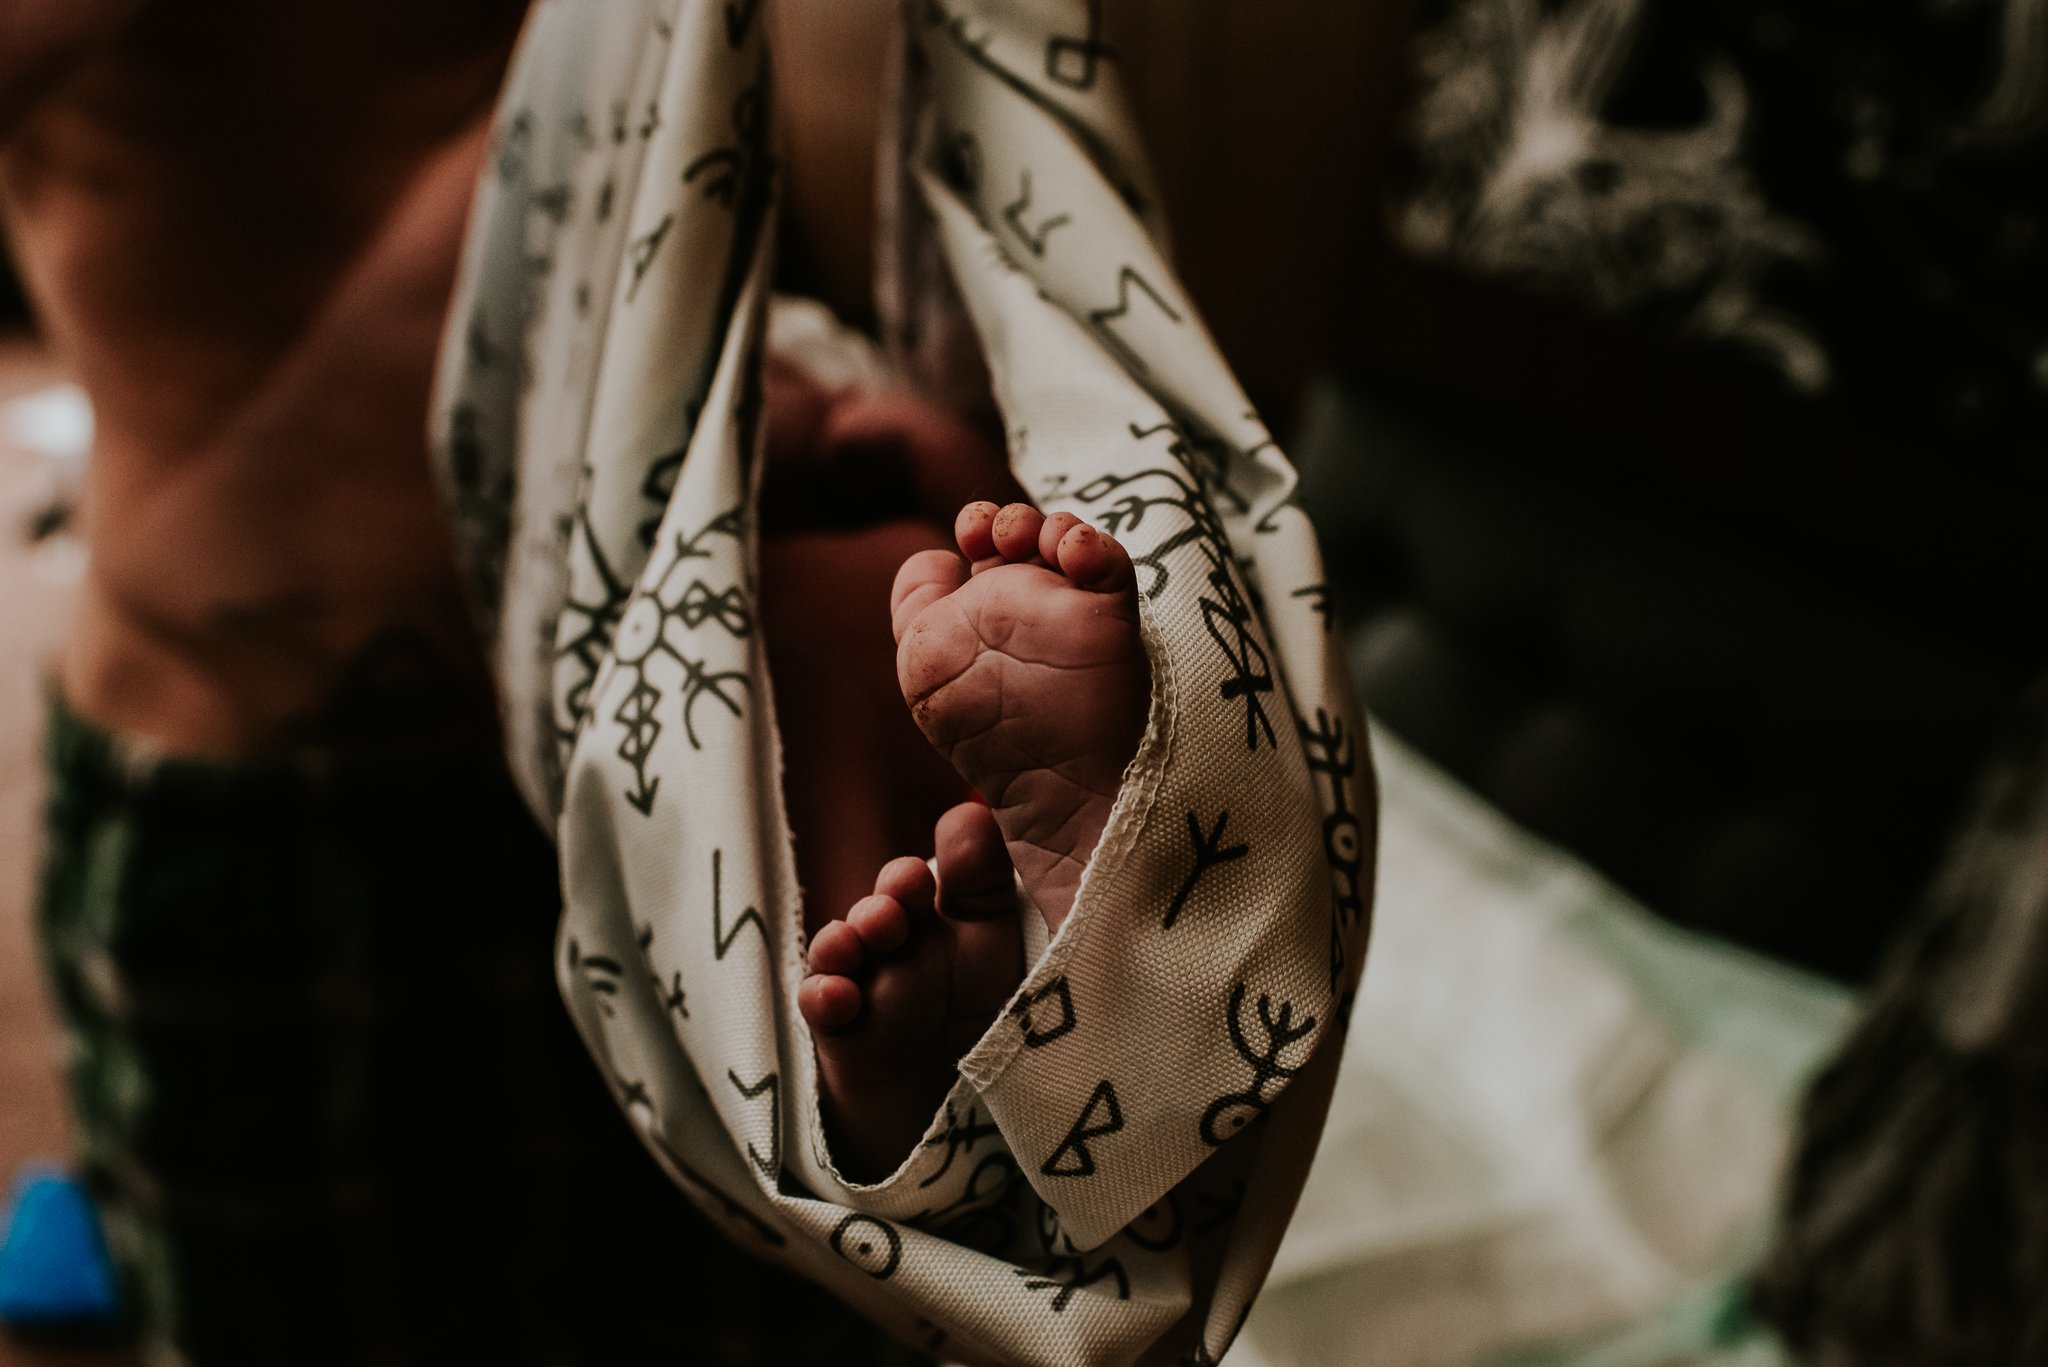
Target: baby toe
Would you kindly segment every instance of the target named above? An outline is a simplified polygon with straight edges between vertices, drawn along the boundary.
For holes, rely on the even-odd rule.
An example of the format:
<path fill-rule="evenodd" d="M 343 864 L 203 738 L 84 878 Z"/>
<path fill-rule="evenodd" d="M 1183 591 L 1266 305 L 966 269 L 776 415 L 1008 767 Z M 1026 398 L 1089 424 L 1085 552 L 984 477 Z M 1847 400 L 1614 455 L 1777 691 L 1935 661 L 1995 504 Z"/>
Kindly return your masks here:
<path fill-rule="evenodd" d="M 810 973 L 850 976 L 860 972 L 866 960 L 862 937 L 843 920 L 835 920 L 822 927 L 811 941 L 806 962 Z"/>
<path fill-rule="evenodd" d="M 905 907 L 895 898 L 881 895 L 873 895 L 858 902 L 848 914 L 844 923 L 853 929 L 866 952 L 878 955 L 888 954 L 903 947 L 910 937 L 911 919 Z"/>
<path fill-rule="evenodd" d="M 1014 871 L 1001 831 L 988 807 L 972 802 L 958 805 L 940 817 L 935 833 L 940 913 L 952 920 L 977 920 L 1010 913 L 1016 910 Z"/>
<path fill-rule="evenodd" d="M 1135 573 L 1128 553 L 1116 539 L 1085 523 L 1078 523 L 1064 535 L 1058 545 L 1056 563 L 1061 572 L 1080 587 L 1102 592 L 1122 592 L 1135 586 Z"/>
<path fill-rule="evenodd" d="M 1082 519 L 1072 512 L 1063 511 L 1052 514 L 1045 519 L 1039 535 L 1036 553 L 1048 566 L 1056 566 L 1058 562 L 1057 556 L 1059 543 L 1074 526 L 1082 525 Z"/>
<path fill-rule="evenodd" d="M 901 856 L 889 861 L 878 873 L 874 887 L 875 894 L 895 899 L 909 912 L 929 911 L 933 905 L 935 890 L 934 876 L 927 862 L 914 856 Z"/>
<path fill-rule="evenodd" d="M 1036 507 L 1023 503 L 1013 503 L 1003 507 L 993 520 L 991 534 L 996 551 L 1008 562 L 1030 562 L 1037 559 L 1039 538 L 1044 522 L 1043 514 Z"/>
<path fill-rule="evenodd" d="M 999 557 L 993 539 L 993 526 L 1001 509 L 993 502 L 977 501 L 965 505 L 957 516 L 954 529 L 956 541 L 964 557 L 976 564 Z"/>
<path fill-rule="evenodd" d="M 859 986 L 849 977 L 814 973 L 800 983 L 797 996 L 798 1012 L 811 1028 L 824 1032 L 840 1030 L 852 1024 L 860 1015 L 863 1003 Z"/>
<path fill-rule="evenodd" d="M 893 637 L 900 642 L 909 625 L 925 608 L 959 588 L 968 579 L 968 568 L 958 555 L 938 548 L 919 552 L 906 559 L 896 575 L 891 594 L 891 619 Z"/>

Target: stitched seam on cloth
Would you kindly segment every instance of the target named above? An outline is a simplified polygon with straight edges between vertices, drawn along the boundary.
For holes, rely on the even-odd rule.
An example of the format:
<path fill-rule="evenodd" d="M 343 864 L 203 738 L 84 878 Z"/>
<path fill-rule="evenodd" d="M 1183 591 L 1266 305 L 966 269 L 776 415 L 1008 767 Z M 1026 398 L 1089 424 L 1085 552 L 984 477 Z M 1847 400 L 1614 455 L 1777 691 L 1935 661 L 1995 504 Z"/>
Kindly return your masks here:
<path fill-rule="evenodd" d="M 959 1064 L 960 1075 L 982 1092 L 995 1087 L 1023 1045 L 1012 1010 L 1063 968 L 1088 925 L 1101 918 L 1091 891 L 1099 879 L 1098 870 L 1128 858 L 1145 835 L 1176 748 L 1180 693 L 1172 656 L 1158 630 L 1149 599 L 1138 596 L 1140 638 L 1146 650 L 1153 686 L 1146 730 L 1128 767 L 1102 837 L 1081 876 L 1070 914 L 1038 963 L 1031 965 L 1001 1015 Z"/>

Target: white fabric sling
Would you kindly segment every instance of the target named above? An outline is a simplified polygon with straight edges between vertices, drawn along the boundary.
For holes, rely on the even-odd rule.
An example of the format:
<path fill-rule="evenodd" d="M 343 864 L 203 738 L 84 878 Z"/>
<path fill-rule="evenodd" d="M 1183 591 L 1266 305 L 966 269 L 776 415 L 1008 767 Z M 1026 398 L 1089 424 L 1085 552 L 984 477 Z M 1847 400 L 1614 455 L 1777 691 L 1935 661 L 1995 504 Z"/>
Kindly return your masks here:
<path fill-rule="evenodd" d="M 566 888 L 558 967 L 569 1009 L 629 1118 L 670 1175 L 745 1248 L 789 1262 L 919 1347 L 951 1359 L 994 1362 L 1213 1361 L 1247 1314 L 1297 1198 L 1323 1122 L 1368 927 L 1374 826 L 1369 754 L 1328 618 L 1318 554 L 1286 463 L 1223 363 L 1161 252 L 1151 194 L 1095 5 L 1078 0 L 922 0 L 908 8 L 896 127 L 883 300 L 900 364 L 939 391 L 964 338 L 985 358 L 1017 476 L 1046 510 L 1071 509 L 1119 537 L 1137 561 L 1154 695 L 1148 725 L 1068 921 L 1030 965 L 1009 1010 L 961 1062 L 959 1081 L 902 1169 L 877 1185 L 850 1185 L 835 1170 L 818 1113 L 813 1044 L 794 1006 L 804 947 L 773 702 L 754 614 L 759 363 L 775 236 L 766 27 L 757 0 L 543 0 L 532 13 L 500 110 L 494 156 L 480 191 L 435 402 L 436 448 L 503 689 L 514 771 L 560 840 Z"/>

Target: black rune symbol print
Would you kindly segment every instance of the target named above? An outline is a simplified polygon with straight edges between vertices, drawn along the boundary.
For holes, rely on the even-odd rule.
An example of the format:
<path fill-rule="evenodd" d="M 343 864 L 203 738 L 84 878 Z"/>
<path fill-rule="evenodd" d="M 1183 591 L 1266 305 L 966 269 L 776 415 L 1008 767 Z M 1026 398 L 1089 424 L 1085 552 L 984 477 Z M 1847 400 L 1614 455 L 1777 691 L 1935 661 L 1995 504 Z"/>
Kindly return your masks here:
<path fill-rule="evenodd" d="M 740 92 L 730 113 L 735 142 L 701 154 L 685 166 L 682 177 L 683 184 L 695 184 L 702 175 L 704 196 L 731 208 L 736 205 L 743 185 L 761 155 L 759 142 L 763 93 L 759 85 Z"/>
<path fill-rule="evenodd" d="M 1162 430 L 1169 435 L 1168 450 L 1187 473 L 1194 477 L 1204 491 L 1216 494 L 1238 511 L 1248 511 L 1249 505 L 1244 496 L 1230 484 L 1230 446 L 1219 439 L 1190 432 L 1177 423 L 1169 421 L 1142 430 L 1134 423 L 1129 426 L 1133 437 L 1142 440 Z M 1222 540 L 1219 524 L 1211 540 Z"/>
<path fill-rule="evenodd" d="M 926 23 L 939 28 L 963 56 L 1058 123 L 1085 150 L 1133 214 L 1145 214 L 1149 201 L 1119 163 L 1123 160 L 1094 127 L 1032 80 L 1028 80 L 992 55 L 989 47 L 997 31 L 992 27 L 978 35 L 970 31 L 970 21 L 965 15 L 949 15 L 942 6 L 928 2 L 925 9 Z M 1089 39 L 1055 38 L 1047 47 L 1048 66 L 1056 68 L 1052 80 L 1076 89 L 1075 82 L 1084 79 L 1093 84 L 1097 60 L 1111 54 L 1109 48 L 1095 37 L 1098 28 L 1091 23 Z"/>
<path fill-rule="evenodd" d="M 619 981 L 623 972 L 622 965 L 610 957 L 594 955 L 583 955 L 577 942 L 572 938 L 568 944 L 566 954 L 571 969 L 580 973 L 587 989 L 592 993 L 600 1012 L 608 1018 L 616 1015 L 613 1003 L 619 991 Z"/>
<path fill-rule="evenodd" d="M 637 942 L 652 985 L 665 1011 L 684 1019 L 689 1018 L 686 996 L 679 971 L 672 971 L 666 985 L 652 960 L 651 948 L 656 934 L 651 924 L 641 927 Z"/>
<path fill-rule="evenodd" d="M 953 1103 L 949 1100 L 945 1103 L 946 1127 L 943 1133 L 926 1142 L 924 1147 L 945 1146 L 944 1160 L 935 1172 L 919 1184 L 920 1189 L 927 1188 L 938 1182 L 953 1165 L 956 1158 L 963 1153 L 969 1153 L 984 1139 L 996 1136 L 1001 1132 L 995 1124 L 981 1121 L 981 1108 L 977 1105 L 970 1105 L 964 1118 L 959 1116 Z"/>
<path fill-rule="evenodd" d="M 1072 491 L 1071 497 L 1091 505 L 1091 518 L 1104 530 L 1120 537 L 1153 515 L 1185 517 L 1187 525 L 1157 542 L 1150 551 L 1132 557 L 1141 577 L 1141 593 L 1156 600 L 1172 579 L 1167 559 L 1186 545 L 1201 544 L 1213 549 L 1211 560 L 1230 555 L 1228 536 L 1207 494 L 1212 487 L 1235 503 L 1243 501 L 1221 483 L 1220 463 L 1205 473 L 1201 453 L 1212 448 L 1187 438 L 1176 425 L 1168 422 L 1145 428 L 1133 423 L 1128 426 L 1132 439 L 1141 441 L 1160 433 L 1170 434 L 1167 450 L 1179 468 L 1160 467 L 1099 477 Z"/>
<path fill-rule="evenodd" d="M 1348 783 L 1356 769 L 1355 747 L 1346 735 L 1343 720 L 1318 707 L 1314 724 L 1296 718 L 1308 768 L 1326 780 L 1328 795 L 1322 829 L 1324 852 L 1333 880 L 1330 968 L 1332 991 L 1340 984 L 1347 961 L 1344 934 L 1363 917 L 1365 890 L 1363 886 L 1365 834 L 1356 814 L 1351 810 Z"/>
<path fill-rule="evenodd" d="M 1336 624 L 1334 608 L 1327 585 L 1317 584 L 1295 590 L 1289 597 L 1306 600 L 1307 607 L 1321 619 L 1323 631 L 1326 635 L 1333 630 Z"/>
<path fill-rule="evenodd" d="M 1025 1047 L 1036 1048 L 1050 1043 L 1069 1033 L 1075 1027 L 1075 1017 L 1068 977 L 1062 975 L 1051 980 L 1028 997 L 1021 999 L 1012 1006 L 1011 1011 L 1021 1025 Z"/>
<path fill-rule="evenodd" d="M 692 160 L 685 168 L 683 179 L 686 184 L 691 183 L 707 172 L 716 172 L 705 181 L 705 195 L 728 206 L 734 203 L 738 186 L 738 169 L 742 161 L 742 154 L 737 148 L 723 147 L 705 153 Z"/>
<path fill-rule="evenodd" d="M 638 1107 L 652 1113 L 655 1109 L 645 1081 L 615 1077 L 613 1081 L 617 1092 L 617 1103 L 621 1109 L 629 1112 Z"/>
<path fill-rule="evenodd" d="M 1155 310 L 1177 325 L 1183 321 L 1181 315 L 1173 309 L 1152 285 L 1132 267 L 1125 265 L 1119 271 L 1116 303 L 1091 311 L 1088 316 L 1091 327 L 1124 361 L 1131 368 L 1142 375 L 1149 371 L 1142 359 L 1124 340 L 1112 323 L 1120 323 L 1131 315 L 1133 307 L 1133 289 L 1150 301 Z"/>
<path fill-rule="evenodd" d="M 1169 434 L 1169 451 L 1206 492 L 1212 494 L 1239 512 L 1249 511 L 1249 502 L 1230 482 L 1230 447 L 1220 440 L 1191 433 L 1177 423 L 1167 421 L 1142 429 L 1136 423 L 1129 424 L 1132 437 L 1142 440 L 1161 431 Z"/>
<path fill-rule="evenodd" d="M 654 545 L 688 451 L 687 445 L 682 445 L 651 461 L 642 483 L 640 494 L 653 505 L 649 515 L 640 522 L 637 530 L 642 546 L 651 550 Z M 693 430 L 697 419 L 697 405 L 691 404 L 685 424 Z"/>
<path fill-rule="evenodd" d="M 1003 218 L 1026 248 L 1034 257 L 1044 257 L 1047 239 L 1053 230 L 1071 222 L 1071 216 L 1063 213 L 1050 216 L 1033 225 L 1027 223 L 1023 217 L 1030 209 L 1033 195 L 1031 172 L 1027 169 L 1022 172 L 1019 197 L 1004 208 Z"/>
<path fill-rule="evenodd" d="M 1097 1086 L 1080 1115 L 1061 1144 L 1041 1166 L 1041 1172 L 1047 1176 L 1070 1177 L 1086 1177 L 1096 1174 L 1098 1163 L 1087 1141 L 1120 1132 L 1126 1124 L 1112 1082 L 1106 1079 Z"/>
<path fill-rule="evenodd" d="M 1085 37 L 1055 36 L 1047 45 L 1045 68 L 1048 80 L 1078 91 L 1087 91 L 1093 87 L 1097 79 L 1098 64 L 1101 59 L 1114 56 L 1114 50 L 1102 40 L 1102 0 L 1089 0 L 1087 8 L 1087 31 Z"/>
<path fill-rule="evenodd" d="M 891 1223 L 866 1215 L 853 1213 L 847 1215 L 834 1229 L 828 1240 L 834 1252 L 876 1280 L 885 1280 L 897 1270 L 901 1255 L 901 1238 Z"/>
<path fill-rule="evenodd" d="M 758 910 L 749 905 L 728 929 L 723 922 L 722 901 L 722 849 L 714 849 L 712 865 L 712 901 L 715 959 L 722 962 L 741 932 L 750 925 L 757 931 L 765 950 L 768 942 L 765 924 Z"/>
<path fill-rule="evenodd" d="M 501 600 L 513 497 L 513 476 L 507 464 L 493 458 L 479 430 L 479 413 L 473 404 L 457 404 L 450 413 L 444 451 L 458 525 L 468 529 L 464 537 L 477 590 L 477 601 L 494 614 Z"/>
<path fill-rule="evenodd" d="M 505 351 L 490 339 L 483 312 L 479 309 L 471 318 L 465 334 L 465 348 L 469 363 L 478 370 L 494 369 L 505 356 Z"/>
<path fill-rule="evenodd" d="M 630 804 L 644 815 L 650 814 L 660 786 L 660 777 L 648 775 L 647 768 L 654 746 L 663 728 L 656 711 L 663 695 L 639 676 L 613 712 L 613 720 L 623 728 L 617 755 L 635 770 L 635 784 L 625 794 Z"/>
<path fill-rule="evenodd" d="M 1177 891 L 1162 922 L 1162 929 L 1172 929 L 1201 879 L 1216 866 L 1245 857 L 1249 852 L 1249 845 L 1242 842 L 1225 847 L 1222 843 L 1230 812 L 1226 809 L 1220 811 L 1215 821 L 1206 832 L 1195 812 L 1191 810 L 1184 815 L 1193 855 L 1193 865 Z"/>
<path fill-rule="evenodd" d="M 529 203 L 557 225 L 565 221 L 569 215 L 572 201 L 571 191 L 567 185 L 558 185 L 531 193 Z"/>
<path fill-rule="evenodd" d="M 691 560 L 711 557 L 699 544 L 713 532 L 740 537 L 738 510 L 728 510 L 689 538 L 678 537 L 674 559 L 652 590 L 634 599 L 621 615 L 609 639 L 620 675 L 631 680 L 612 717 L 623 728 L 617 754 L 634 769 L 634 786 L 625 793 L 630 803 L 644 815 L 651 815 L 660 780 L 649 772 L 651 754 L 665 727 L 660 714 L 667 695 L 650 679 L 650 667 L 662 660 L 664 669 L 680 668 L 680 709 L 684 732 L 693 750 L 703 748 L 695 723 L 696 709 L 708 696 L 737 718 L 744 715 L 738 693 L 752 687 L 745 670 L 714 670 L 708 661 L 685 653 L 691 642 L 686 634 L 714 619 L 733 638 L 751 634 L 751 612 L 736 586 L 715 589 L 681 568 Z"/>
<path fill-rule="evenodd" d="M 500 180 L 508 183 L 517 180 L 525 174 L 531 149 L 534 121 L 531 111 L 523 109 L 516 112 L 499 137 L 496 155 L 496 168 Z"/>
<path fill-rule="evenodd" d="M 557 630 L 554 657 L 558 669 L 564 661 L 574 661 L 575 678 L 563 694 L 564 714 L 556 718 L 558 738 L 565 743 L 572 741 L 589 708 L 589 691 L 632 589 L 612 567 L 591 525 L 585 508 L 579 506 L 572 521 L 572 533 L 579 541 L 595 578 L 594 595 L 586 599 L 572 596 L 565 602 Z"/>
<path fill-rule="evenodd" d="M 771 1070 L 751 1085 L 743 1083 L 736 1071 L 728 1069 L 729 1080 L 743 1098 L 750 1100 L 766 1096 L 769 1121 L 769 1153 L 762 1155 L 750 1141 L 747 1146 L 747 1154 L 764 1177 L 773 1181 L 780 1166 L 780 1133 L 779 1078 L 777 1073 Z"/>
<path fill-rule="evenodd" d="M 1271 998 L 1262 992 L 1257 1003 L 1258 1018 L 1267 1040 L 1263 1051 L 1251 1047 L 1242 1018 L 1248 988 L 1242 980 L 1235 986 L 1227 1009 L 1227 1026 L 1232 1045 L 1253 1070 L 1252 1080 L 1243 1091 L 1226 1094 L 1210 1104 L 1200 1120 L 1202 1140 L 1213 1146 L 1221 1146 L 1267 1110 L 1270 1101 L 1265 1092 L 1272 1083 L 1294 1076 L 1302 1065 L 1285 1065 L 1281 1060 L 1286 1048 L 1312 1034 L 1317 1018 L 1308 1016 L 1297 1026 L 1293 1024 L 1293 1003 L 1283 1002 L 1275 1015 Z"/>
<path fill-rule="evenodd" d="M 1048 1307 L 1055 1313 L 1063 1312 L 1077 1293 L 1087 1286 L 1113 1279 L 1119 1300 L 1128 1300 L 1130 1296 L 1129 1279 L 1117 1258 L 1107 1257 L 1090 1269 L 1080 1257 L 1058 1259 L 1041 1274 L 1035 1275 L 1020 1267 L 1013 1270 L 1025 1280 L 1025 1288 L 1032 1291 L 1055 1290 Z"/>
<path fill-rule="evenodd" d="M 631 279 L 625 296 L 629 302 L 633 299 L 675 221 L 674 213 L 667 213 L 649 230 L 633 238 L 627 246 Z"/>
<path fill-rule="evenodd" d="M 1237 581 L 1236 571 L 1227 554 L 1205 543 L 1202 548 L 1212 567 L 1207 579 L 1211 592 L 1199 599 L 1205 627 L 1232 671 L 1218 687 L 1223 700 L 1241 700 L 1245 709 L 1246 750 L 1256 752 L 1261 734 L 1269 746 L 1278 746 L 1263 696 L 1276 688 L 1270 662 L 1257 634 L 1254 615 Z"/>
<path fill-rule="evenodd" d="M 1214 514 L 1199 490 L 1179 475 L 1166 469 L 1151 469 L 1128 475 L 1106 475 L 1073 491 L 1074 498 L 1098 506 L 1114 496 L 1114 501 L 1092 509 L 1094 523 L 1107 532 L 1120 537 L 1155 513 L 1171 509 L 1186 514 L 1190 523 L 1157 543 L 1150 551 L 1133 555 L 1133 567 L 1141 576 L 1140 591 L 1148 598 L 1157 599 L 1171 581 L 1170 555 L 1185 546 L 1203 541 L 1210 535 L 1203 522 Z M 1149 481 L 1173 491 L 1161 494 L 1141 491 L 1139 487 Z"/>
<path fill-rule="evenodd" d="M 678 613 L 685 625 L 694 628 L 713 618 L 733 636 L 746 636 L 751 630 L 751 613 L 743 593 L 736 585 L 715 590 L 701 580 L 693 580 L 686 590 L 678 607 Z"/>

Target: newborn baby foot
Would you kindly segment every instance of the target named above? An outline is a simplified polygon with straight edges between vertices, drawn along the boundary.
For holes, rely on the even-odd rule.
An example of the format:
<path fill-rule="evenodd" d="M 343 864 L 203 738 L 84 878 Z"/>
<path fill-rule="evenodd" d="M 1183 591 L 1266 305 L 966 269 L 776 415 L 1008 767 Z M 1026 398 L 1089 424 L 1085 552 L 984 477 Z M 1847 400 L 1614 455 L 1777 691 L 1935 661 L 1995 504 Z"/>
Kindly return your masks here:
<path fill-rule="evenodd" d="M 904 562 L 891 593 L 898 676 L 906 701 L 927 738 L 989 803 L 1023 887 L 1055 932 L 1065 919 L 1146 724 L 1150 696 L 1148 663 L 1140 639 L 1135 575 L 1128 555 L 1116 541 L 1066 512 L 1047 517 L 1029 505 L 977 502 L 962 509 L 954 530 L 962 556 L 939 550 L 919 552 Z"/>
<path fill-rule="evenodd" d="M 1022 958 L 1013 872 L 1001 836 L 987 808 L 966 802 L 943 814 L 935 829 L 937 878 L 924 860 L 903 856 L 884 865 L 870 895 L 814 935 L 796 1003 L 812 1031 L 819 1064 L 820 1098 L 839 1170 L 852 1180 L 873 1182 L 886 1176 L 910 1153 L 954 1082 L 957 1063 L 994 1021 L 1022 976 Z"/>

